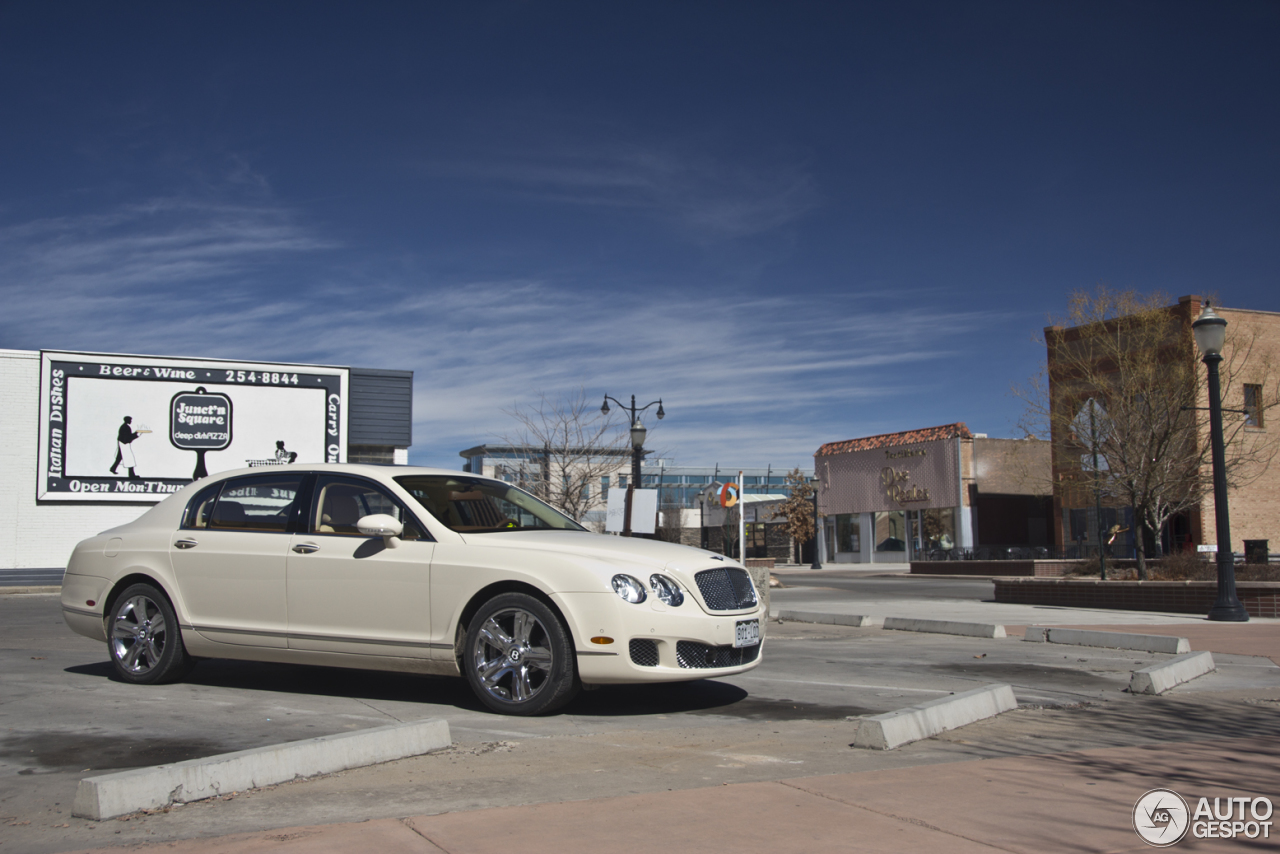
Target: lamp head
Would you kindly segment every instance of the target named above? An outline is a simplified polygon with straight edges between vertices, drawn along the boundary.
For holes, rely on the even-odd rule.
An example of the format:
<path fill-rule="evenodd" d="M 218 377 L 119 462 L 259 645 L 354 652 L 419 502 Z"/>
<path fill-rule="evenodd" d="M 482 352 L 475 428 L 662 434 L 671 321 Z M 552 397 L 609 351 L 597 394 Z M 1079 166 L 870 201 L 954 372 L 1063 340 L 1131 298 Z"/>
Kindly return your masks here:
<path fill-rule="evenodd" d="M 644 442 L 647 432 L 646 428 L 642 425 L 639 419 L 637 418 L 630 429 L 631 439 L 633 447 L 638 450 L 643 448 Z"/>
<path fill-rule="evenodd" d="M 604 400 L 603 404 L 600 410 L 601 413 L 607 415 L 611 409 L 609 408 L 607 395 Z"/>
<path fill-rule="evenodd" d="M 658 419 L 661 420 L 663 419 L 665 414 L 663 408 L 661 399 L 659 399 L 659 407 L 656 414 Z"/>
<path fill-rule="evenodd" d="M 1204 356 L 1220 354 L 1225 342 L 1225 332 L 1227 321 L 1215 313 L 1207 301 L 1202 311 L 1192 325 L 1192 330 L 1198 348 Z"/>

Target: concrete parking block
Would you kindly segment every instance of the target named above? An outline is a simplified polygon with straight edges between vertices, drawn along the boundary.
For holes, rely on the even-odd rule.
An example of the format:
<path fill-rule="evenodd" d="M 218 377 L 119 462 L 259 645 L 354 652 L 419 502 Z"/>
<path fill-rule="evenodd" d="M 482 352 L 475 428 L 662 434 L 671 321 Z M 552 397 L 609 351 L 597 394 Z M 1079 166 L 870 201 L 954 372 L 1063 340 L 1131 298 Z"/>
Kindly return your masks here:
<path fill-rule="evenodd" d="M 855 737 L 854 746 L 869 749 L 888 750 L 1012 710 L 1017 707 L 1017 700 L 1010 685 L 995 684 L 916 705 L 904 709 L 864 719 Z"/>
<path fill-rule="evenodd" d="M 776 618 L 783 621 L 788 621 L 832 625 L 839 625 L 855 627 L 882 627 L 885 621 L 883 617 L 864 615 L 853 615 L 793 610 L 779 610 L 776 614 Z"/>
<path fill-rule="evenodd" d="M 450 746 L 452 742 L 448 724 L 441 718 L 337 734 L 191 760 L 81 779 L 71 814 L 97 821 L 181 802 L 189 802 L 243 790 L 415 756 Z"/>
<path fill-rule="evenodd" d="M 988 638 L 1005 638 L 1006 634 L 1003 625 L 950 621 L 889 617 L 884 620 L 883 628 L 890 630 L 936 633 Z"/>
<path fill-rule="evenodd" d="M 1184 654 L 1191 651 L 1188 638 L 1162 635 L 1151 635 L 1053 627 L 1029 626 L 1024 637 L 1024 641 L 1045 641 L 1051 643 L 1174 654 Z"/>
<path fill-rule="evenodd" d="M 1129 692 L 1136 694 L 1160 694 L 1179 684 L 1184 683 L 1215 670 L 1216 668 L 1210 651 L 1203 651 L 1185 655 L 1133 672 L 1130 679 Z"/>

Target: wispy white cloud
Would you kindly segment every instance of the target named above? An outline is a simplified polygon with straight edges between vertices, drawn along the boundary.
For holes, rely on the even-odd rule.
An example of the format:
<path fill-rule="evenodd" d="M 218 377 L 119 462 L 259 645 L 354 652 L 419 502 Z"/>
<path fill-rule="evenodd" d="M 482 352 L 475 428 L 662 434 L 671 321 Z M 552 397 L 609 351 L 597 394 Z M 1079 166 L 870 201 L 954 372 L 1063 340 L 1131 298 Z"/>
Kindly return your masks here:
<path fill-rule="evenodd" d="M 747 237 L 787 225 L 813 208 L 820 200 L 814 179 L 800 162 L 793 159 L 753 166 L 725 161 L 705 152 L 627 143 L 580 144 L 559 142 L 517 151 L 487 151 L 482 159 L 432 163 L 427 170 L 437 176 L 463 179 L 489 192 L 521 195 L 545 202 L 584 206 L 631 209 L 665 220 L 698 239 Z"/>
<path fill-rule="evenodd" d="M 167 200 L 93 216 L 45 220 L 0 229 L 0 292 L 9 308 L 0 326 L 6 346 L 42 347 L 404 368 L 415 370 L 415 460 L 454 466 L 458 450 L 508 434 L 512 425 L 504 410 L 583 389 L 590 395 L 662 397 L 669 417 L 655 427 L 654 445 L 684 463 L 804 465 L 821 442 L 887 429 L 874 413 L 923 389 L 904 379 L 903 366 L 936 364 L 952 357 L 961 337 L 992 317 L 921 307 L 895 310 L 892 325 L 865 307 L 882 299 L 875 292 L 829 297 L 747 295 L 610 288 L 607 281 L 589 289 L 554 277 L 491 281 L 407 281 L 362 270 L 315 274 L 305 287 L 262 289 L 257 283 L 283 263 L 306 265 L 326 256 L 333 243 L 297 224 L 288 212 L 268 206 L 205 205 Z"/>

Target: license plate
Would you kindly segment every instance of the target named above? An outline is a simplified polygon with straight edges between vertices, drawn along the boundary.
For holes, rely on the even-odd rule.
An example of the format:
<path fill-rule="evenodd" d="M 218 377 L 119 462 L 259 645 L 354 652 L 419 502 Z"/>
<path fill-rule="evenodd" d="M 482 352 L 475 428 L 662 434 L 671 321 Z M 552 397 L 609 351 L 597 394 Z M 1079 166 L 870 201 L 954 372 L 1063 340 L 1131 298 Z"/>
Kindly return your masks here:
<path fill-rule="evenodd" d="M 736 623 L 735 637 L 733 646 L 736 648 L 748 647 L 758 645 L 760 641 L 760 629 L 759 620 L 750 620 L 748 621 L 740 621 Z"/>

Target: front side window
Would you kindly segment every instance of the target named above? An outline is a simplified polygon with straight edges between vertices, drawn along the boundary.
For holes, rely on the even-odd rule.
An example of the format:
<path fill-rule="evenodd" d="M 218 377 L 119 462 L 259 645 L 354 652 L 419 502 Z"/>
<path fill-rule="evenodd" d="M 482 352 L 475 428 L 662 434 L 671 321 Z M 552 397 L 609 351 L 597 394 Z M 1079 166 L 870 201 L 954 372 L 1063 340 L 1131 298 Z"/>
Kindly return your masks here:
<path fill-rule="evenodd" d="M 230 479 L 224 482 L 208 522 L 210 529 L 228 529 L 283 533 L 287 531 L 290 518 L 301 487 L 303 475 L 258 475 Z"/>
<path fill-rule="evenodd" d="M 423 538 L 415 519 L 403 509 L 400 503 L 374 484 L 360 480 L 321 475 L 316 485 L 311 524 L 313 533 L 363 536 L 357 528 L 358 520 L 368 515 L 381 514 L 392 516 L 404 525 L 402 539 L 410 540 Z"/>
<path fill-rule="evenodd" d="M 444 525 L 457 532 L 468 533 L 531 529 L 586 530 L 581 525 L 528 493 L 510 485 L 485 479 L 443 475 L 420 475 L 397 477 L 396 482 L 413 496 L 424 509 Z"/>

